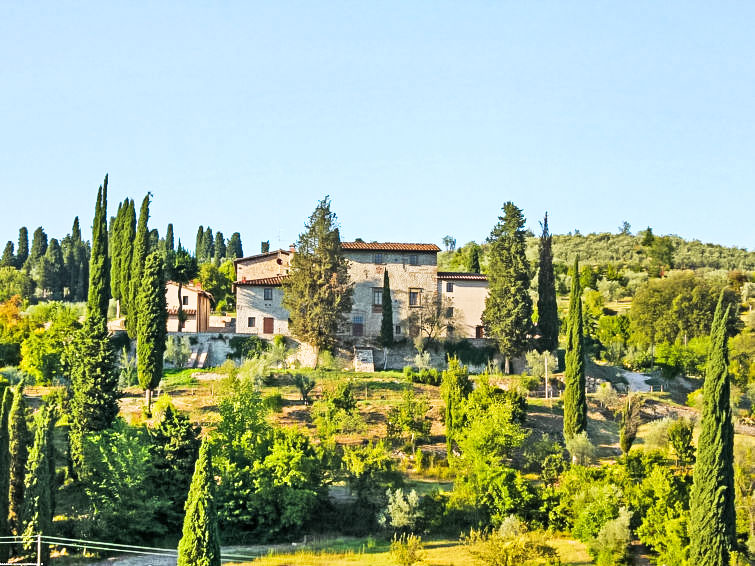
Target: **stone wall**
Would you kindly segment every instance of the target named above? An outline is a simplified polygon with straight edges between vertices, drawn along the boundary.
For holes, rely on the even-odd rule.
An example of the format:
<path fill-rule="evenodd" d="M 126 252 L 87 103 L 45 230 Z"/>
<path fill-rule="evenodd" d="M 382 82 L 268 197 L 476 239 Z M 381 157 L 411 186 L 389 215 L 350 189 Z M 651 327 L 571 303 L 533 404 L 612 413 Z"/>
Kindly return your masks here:
<path fill-rule="evenodd" d="M 253 334 L 270 339 L 274 334 L 288 335 L 288 312 L 282 305 L 283 291 L 281 286 L 269 286 L 272 290 L 272 300 L 268 301 L 264 300 L 264 287 L 255 285 L 237 285 L 237 309 L 236 332 L 240 334 Z M 263 322 L 265 317 L 273 317 L 273 334 L 264 334 Z M 249 326 L 249 317 L 254 317 L 254 327 Z"/>

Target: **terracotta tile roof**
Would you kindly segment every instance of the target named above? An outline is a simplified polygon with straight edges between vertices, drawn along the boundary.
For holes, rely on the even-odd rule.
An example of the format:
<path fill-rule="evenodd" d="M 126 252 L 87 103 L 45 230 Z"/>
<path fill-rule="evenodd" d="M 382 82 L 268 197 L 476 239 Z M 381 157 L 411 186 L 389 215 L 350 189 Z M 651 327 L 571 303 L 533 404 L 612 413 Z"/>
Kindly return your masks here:
<path fill-rule="evenodd" d="M 241 258 L 234 259 L 234 264 L 244 261 L 257 259 L 266 257 L 275 256 L 279 254 L 291 255 L 289 250 L 278 249 L 273 251 L 262 253 Z"/>
<path fill-rule="evenodd" d="M 262 278 L 258 279 L 237 281 L 235 285 L 248 286 L 280 286 L 286 278 L 286 276 L 276 276 L 274 277 Z"/>
<path fill-rule="evenodd" d="M 214 301 L 214 298 L 210 292 L 204 290 L 199 286 L 191 284 L 184 284 L 181 289 L 198 293 L 199 295 L 203 295 Z M 178 285 L 175 281 L 167 281 L 166 284 Z"/>
<path fill-rule="evenodd" d="M 450 272 L 438 272 L 437 275 L 438 279 L 449 280 L 466 280 L 483 281 L 487 281 L 488 277 L 484 274 L 476 273 Z"/>
<path fill-rule="evenodd" d="M 192 316 L 196 315 L 197 313 L 196 309 L 183 308 L 183 313 L 187 315 Z M 171 315 L 177 315 L 178 313 L 178 308 L 176 307 L 172 307 L 167 309 L 168 314 Z"/>
<path fill-rule="evenodd" d="M 435 244 L 417 243 L 404 243 L 382 242 L 341 242 L 343 250 L 389 251 L 425 252 L 438 252 L 442 250 Z"/>

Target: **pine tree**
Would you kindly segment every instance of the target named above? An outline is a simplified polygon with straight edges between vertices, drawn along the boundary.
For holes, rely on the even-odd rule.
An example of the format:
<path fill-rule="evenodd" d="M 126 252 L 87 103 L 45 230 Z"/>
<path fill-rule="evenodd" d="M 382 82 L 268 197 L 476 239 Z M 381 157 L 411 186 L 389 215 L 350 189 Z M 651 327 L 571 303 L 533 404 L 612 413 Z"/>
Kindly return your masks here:
<path fill-rule="evenodd" d="M 579 282 L 579 266 L 576 258 L 572 272 L 572 282 L 567 327 L 567 334 L 564 403 L 563 429 L 565 438 L 570 438 L 586 430 L 587 420 L 587 408 L 585 388 L 585 369 L 581 290 Z"/>
<path fill-rule="evenodd" d="M 143 200 L 140 211 L 133 248 L 133 254 L 131 260 L 131 278 L 129 288 L 129 304 L 136 306 L 138 293 L 140 284 L 149 247 L 149 236 L 148 225 L 150 197 L 152 194 L 148 193 Z M 137 334 L 138 320 L 140 313 L 138 306 L 129 311 L 126 317 L 126 329 L 130 338 L 135 339 Z"/>
<path fill-rule="evenodd" d="M 103 430 L 110 427 L 119 411 L 117 386 L 118 376 L 115 370 L 115 360 L 107 330 L 107 309 L 110 289 L 109 278 L 108 246 L 106 223 L 107 197 L 107 174 L 103 186 L 99 187 L 93 224 L 92 247 L 89 275 L 87 314 L 83 327 L 74 338 L 71 350 L 71 368 L 70 433 L 71 455 L 79 470 L 83 463 L 82 438 L 89 432 Z"/>
<path fill-rule="evenodd" d="M 726 322 L 729 308 L 723 313 L 721 294 L 715 313 L 710 335 L 711 343 L 706 369 L 703 393 L 703 407 L 697 455 L 693 476 L 693 485 L 690 497 L 690 519 L 688 525 L 690 541 L 690 563 L 699 566 L 727 566 L 730 562 L 730 553 L 736 542 L 736 527 L 733 456 L 733 442 L 734 434 L 730 401 L 730 383 L 728 371 L 728 355 L 726 331 Z"/>
<path fill-rule="evenodd" d="M 140 282 L 137 300 L 137 307 L 139 314 L 137 329 L 137 367 L 139 384 L 145 390 L 147 414 L 151 414 L 152 392 L 161 380 L 163 372 L 163 356 L 165 351 L 166 335 L 166 321 L 167 317 L 164 272 L 164 264 L 158 252 L 148 255 Z"/>
<path fill-rule="evenodd" d="M 241 237 L 239 232 L 234 232 L 229 240 L 227 248 L 227 257 L 231 259 L 238 259 L 244 257 L 243 252 Z"/>
<path fill-rule="evenodd" d="M 10 463 L 8 521 L 11 532 L 16 535 L 20 535 L 23 531 L 22 517 L 26 468 L 28 453 L 28 430 L 26 420 L 26 406 L 22 385 L 21 383 L 13 394 L 13 400 L 9 414 L 9 447 Z"/>
<path fill-rule="evenodd" d="M 175 251 L 174 236 L 173 224 L 169 223 L 166 230 L 165 243 L 165 248 L 166 252 L 170 252 Z"/>
<path fill-rule="evenodd" d="M 385 268 L 382 295 L 382 314 L 380 340 L 381 345 L 385 348 L 392 346 L 394 340 L 393 313 L 390 286 L 388 270 Z"/>
<path fill-rule="evenodd" d="M 489 291 L 482 317 L 483 323 L 487 334 L 498 341 L 499 347 L 505 358 L 506 371 L 508 374 L 511 357 L 521 354 L 527 348 L 528 336 L 532 326 L 532 301 L 529 293 L 530 279 L 525 240 L 525 220 L 520 209 L 510 201 L 503 204 L 503 213 L 488 239 L 490 243 L 489 260 Z"/>
<path fill-rule="evenodd" d="M 127 205 L 124 203 L 125 208 L 123 221 L 120 232 L 120 283 L 121 301 L 120 306 L 121 314 L 128 314 L 130 307 L 130 289 L 132 278 L 132 273 L 131 269 L 134 246 L 134 242 L 136 235 L 136 223 L 135 204 L 133 199 L 126 199 Z"/>
<path fill-rule="evenodd" d="M 0 259 L 0 267 L 15 267 L 16 263 L 16 258 L 14 254 L 14 245 L 12 241 L 8 241 L 5 247 L 3 252 L 2 259 Z"/>
<path fill-rule="evenodd" d="M 296 337 L 314 346 L 317 351 L 332 344 L 334 335 L 345 314 L 352 309 L 352 287 L 349 281 L 348 264 L 343 254 L 335 213 L 331 212 L 329 199 L 327 195 L 318 205 L 305 226 L 306 230 L 299 237 L 289 274 L 283 285 L 283 306 L 290 312 L 290 330 Z"/>
<path fill-rule="evenodd" d="M 32 550 L 36 544 L 36 535 L 52 536 L 53 516 L 53 510 L 51 498 L 51 483 L 49 459 L 49 435 L 51 412 L 48 407 L 43 407 L 38 413 L 36 420 L 35 440 L 29 457 L 25 481 L 25 489 L 23 511 L 23 525 L 24 547 L 27 552 Z M 45 544 L 42 547 L 41 563 L 49 564 L 50 556 L 49 545 Z"/>
<path fill-rule="evenodd" d="M 469 261 L 467 267 L 467 271 L 470 273 L 480 273 L 481 269 L 480 264 L 480 247 L 475 243 L 473 243 L 469 256 Z"/>
<path fill-rule="evenodd" d="M 215 235 L 214 246 L 214 259 L 216 264 L 219 265 L 226 256 L 226 246 L 224 237 L 222 232 L 218 231 Z"/>
<path fill-rule="evenodd" d="M 182 536 L 178 546 L 178 555 L 177 566 L 220 566 L 221 562 L 219 533 L 217 522 L 217 515 L 214 498 L 214 478 L 209 443 L 203 441 L 200 451 L 199 457 L 196 463 L 186 504 Z"/>
<path fill-rule="evenodd" d="M 559 324 L 552 256 L 552 237 L 548 228 L 548 216 L 546 212 L 542 225 L 542 232 L 539 243 L 538 299 L 537 303 L 538 315 L 538 329 L 541 337 L 539 341 L 540 351 L 554 351 L 558 346 Z"/>
<path fill-rule="evenodd" d="M 28 231 L 26 227 L 20 227 L 19 232 L 16 259 L 16 266 L 19 270 L 22 268 L 28 258 L 29 250 Z"/>
<path fill-rule="evenodd" d="M 5 387 L 0 408 L 0 537 L 12 536 L 8 521 L 9 511 L 10 463 L 9 440 L 9 417 L 11 406 L 13 402 L 13 393 L 10 387 Z M 7 562 L 9 555 L 9 545 L 5 544 L 0 544 L 0 562 Z"/>

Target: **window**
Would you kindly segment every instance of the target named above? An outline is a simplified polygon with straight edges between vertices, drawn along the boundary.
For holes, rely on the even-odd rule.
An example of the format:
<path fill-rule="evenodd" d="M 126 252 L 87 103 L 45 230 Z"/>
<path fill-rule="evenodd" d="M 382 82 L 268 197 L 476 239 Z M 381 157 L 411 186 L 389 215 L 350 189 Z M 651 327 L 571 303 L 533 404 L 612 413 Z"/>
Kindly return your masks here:
<path fill-rule="evenodd" d="M 409 307 L 417 307 L 421 306 L 421 289 L 409 289 Z"/>
<path fill-rule="evenodd" d="M 183 296 L 182 297 L 182 305 L 185 306 L 189 304 L 189 297 L 185 295 Z"/>
<path fill-rule="evenodd" d="M 364 319 L 363 315 L 353 315 L 352 320 L 352 336 L 364 336 Z"/>
<path fill-rule="evenodd" d="M 446 317 L 448 318 L 452 318 L 454 315 L 454 308 L 452 307 L 447 307 L 446 312 Z"/>
<path fill-rule="evenodd" d="M 401 327 L 400 325 L 396 325 L 395 329 L 395 333 L 396 335 L 400 335 L 401 333 Z"/>
<path fill-rule="evenodd" d="M 412 254 L 410 255 L 409 256 L 409 264 L 412 265 L 418 265 L 418 255 L 416 254 Z"/>
<path fill-rule="evenodd" d="M 256 318 L 254 317 L 248 317 L 248 327 L 255 327 L 256 325 Z"/>
<path fill-rule="evenodd" d="M 382 288 L 373 288 L 373 293 L 372 312 L 377 313 L 382 312 L 382 292 L 383 292 Z"/>
<path fill-rule="evenodd" d="M 480 339 L 484 337 L 484 327 L 482 326 L 476 326 L 475 331 L 475 338 Z"/>
<path fill-rule="evenodd" d="M 454 288 L 453 282 L 450 282 L 450 281 L 446 283 L 446 292 L 453 292 Z"/>
<path fill-rule="evenodd" d="M 382 253 L 375 253 L 374 256 L 374 263 L 377 264 L 383 264 L 384 262 Z"/>
<path fill-rule="evenodd" d="M 266 301 L 271 301 L 273 298 L 273 289 L 271 288 L 264 288 L 263 295 L 263 299 Z"/>

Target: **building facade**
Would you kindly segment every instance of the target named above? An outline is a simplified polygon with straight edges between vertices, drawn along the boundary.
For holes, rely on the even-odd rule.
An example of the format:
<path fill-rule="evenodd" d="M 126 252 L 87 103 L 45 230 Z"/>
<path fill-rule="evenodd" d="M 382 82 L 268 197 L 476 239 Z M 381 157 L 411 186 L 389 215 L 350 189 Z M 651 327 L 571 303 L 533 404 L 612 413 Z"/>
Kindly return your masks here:
<path fill-rule="evenodd" d="M 343 255 L 348 259 L 350 280 L 353 286 L 353 307 L 338 335 L 349 337 L 370 339 L 379 336 L 382 322 L 382 295 L 384 272 L 388 272 L 392 298 L 394 337 L 399 338 L 410 334 L 410 322 L 413 313 L 418 313 L 426 301 L 441 299 L 450 300 L 454 310 L 454 321 L 460 321 L 451 331 L 458 338 L 481 337 L 481 316 L 487 294 L 487 278 L 482 274 L 437 273 L 437 253 L 441 250 L 434 244 L 357 242 L 342 242 Z M 237 333 L 258 335 L 269 338 L 274 334 L 289 335 L 289 316 L 282 304 L 282 284 L 288 274 L 293 251 L 279 250 L 236 260 Z"/>
<path fill-rule="evenodd" d="M 182 332 L 208 332 L 212 298 L 211 294 L 194 285 L 182 285 L 181 290 L 181 303 L 185 319 Z M 166 300 L 168 316 L 167 327 L 167 332 L 177 332 L 179 324 L 178 318 L 179 306 L 178 284 L 171 281 L 166 283 Z"/>

